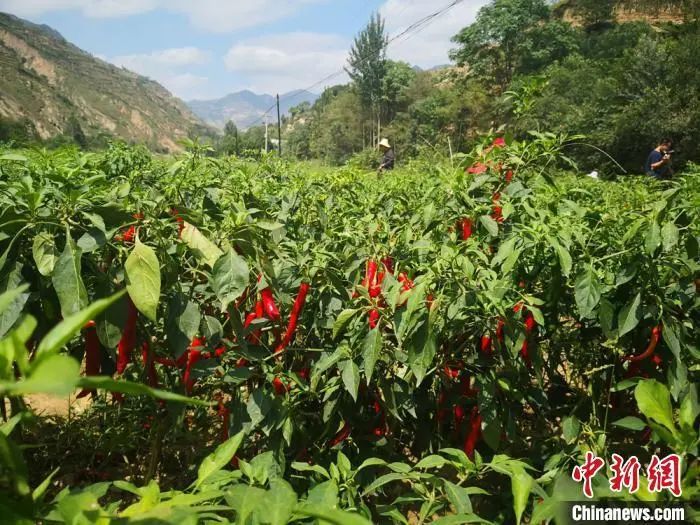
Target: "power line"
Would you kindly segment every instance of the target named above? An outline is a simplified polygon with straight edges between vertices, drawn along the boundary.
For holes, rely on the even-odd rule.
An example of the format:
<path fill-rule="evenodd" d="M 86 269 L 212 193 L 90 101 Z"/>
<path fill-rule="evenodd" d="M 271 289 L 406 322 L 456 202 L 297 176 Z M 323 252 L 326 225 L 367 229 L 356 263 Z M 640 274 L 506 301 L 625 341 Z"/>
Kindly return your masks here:
<path fill-rule="evenodd" d="M 388 39 L 386 43 L 381 47 L 385 49 L 394 42 L 404 37 L 403 42 L 419 33 L 440 17 L 464 1 L 465 0 L 454 0 L 441 9 L 426 16 L 416 21 L 400 32 Z M 280 101 L 292 99 L 300 95 L 301 93 L 310 91 L 319 86 L 326 83 L 336 77 L 345 73 L 345 67 L 315 82 L 308 87 L 291 92 L 284 96 L 280 97 Z M 248 126 L 249 128 L 260 122 L 276 107 L 276 103 L 269 108 L 258 118 L 251 122 Z M 371 57 L 367 57 L 358 63 L 363 63 L 371 59 Z"/>

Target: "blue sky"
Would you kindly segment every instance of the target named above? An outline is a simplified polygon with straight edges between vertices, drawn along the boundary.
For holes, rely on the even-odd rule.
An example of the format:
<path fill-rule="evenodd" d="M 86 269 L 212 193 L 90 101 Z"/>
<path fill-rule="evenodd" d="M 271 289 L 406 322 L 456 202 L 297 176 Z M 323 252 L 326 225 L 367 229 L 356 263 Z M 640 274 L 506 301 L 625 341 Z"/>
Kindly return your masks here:
<path fill-rule="evenodd" d="M 396 34 L 414 22 L 449 4 L 450 0 L 95 0 L 0 0 L 0 10 L 55 28 L 68 40 L 96 56 L 157 80 L 179 97 L 186 99 L 216 98 L 241 89 L 274 94 L 307 87 L 343 67 L 353 36 L 362 29 L 373 12 L 378 11 L 385 17 L 389 35 Z M 390 57 L 426 67 L 447 63 L 451 36 L 473 21 L 478 10 L 488 0 L 464 0 L 458 5 L 411 38 L 398 40 L 387 50 Z M 345 80 L 342 74 L 332 80 L 337 83 Z"/>

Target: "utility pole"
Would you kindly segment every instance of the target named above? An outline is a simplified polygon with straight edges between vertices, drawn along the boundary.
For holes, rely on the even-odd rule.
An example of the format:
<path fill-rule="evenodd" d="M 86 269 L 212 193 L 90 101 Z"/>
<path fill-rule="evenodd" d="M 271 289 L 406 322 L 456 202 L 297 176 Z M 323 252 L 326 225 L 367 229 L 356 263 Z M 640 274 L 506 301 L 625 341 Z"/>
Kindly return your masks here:
<path fill-rule="evenodd" d="M 265 114 L 265 153 L 268 153 L 269 149 L 268 148 L 268 123 L 267 114 Z"/>
<path fill-rule="evenodd" d="M 280 104 L 280 99 L 278 93 L 276 97 L 277 115 L 278 140 L 278 154 L 281 158 L 282 152 L 281 129 Z"/>

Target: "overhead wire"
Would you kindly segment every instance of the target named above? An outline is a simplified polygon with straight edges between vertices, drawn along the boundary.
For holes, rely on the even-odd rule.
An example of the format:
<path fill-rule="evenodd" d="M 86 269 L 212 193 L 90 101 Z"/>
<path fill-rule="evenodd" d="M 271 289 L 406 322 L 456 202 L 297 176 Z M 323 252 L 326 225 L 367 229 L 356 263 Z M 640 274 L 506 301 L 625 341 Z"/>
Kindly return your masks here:
<path fill-rule="evenodd" d="M 381 49 L 387 50 L 388 46 L 402 38 L 405 41 L 419 33 L 441 16 L 445 14 L 465 0 L 452 0 L 450 3 L 441 9 L 426 16 L 414 22 L 400 32 L 388 39 Z M 345 68 L 341 69 L 328 75 L 308 86 L 302 89 L 298 89 L 280 97 L 280 102 L 296 98 L 302 93 L 311 91 L 315 88 L 328 82 L 346 72 Z M 270 112 L 276 108 L 277 103 L 274 104 L 248 125 L 249 128 L 266 119 Z M 369 60 L 373 57 L 368 57 L 358 63 L 362 63 Z"/>

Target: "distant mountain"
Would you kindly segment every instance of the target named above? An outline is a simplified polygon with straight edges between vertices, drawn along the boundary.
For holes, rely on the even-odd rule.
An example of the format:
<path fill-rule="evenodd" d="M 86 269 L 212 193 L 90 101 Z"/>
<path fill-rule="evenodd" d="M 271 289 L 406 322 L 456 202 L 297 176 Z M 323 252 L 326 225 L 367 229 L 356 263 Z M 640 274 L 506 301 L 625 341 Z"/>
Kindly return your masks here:
<path fill-rule="evenodd" d="M 128 141 L 141 143 L 162 151 L 175 151 L 182 148 L 176 142 L 192 133 L 208 129 L 182 101 L 173 96 L 159 84 L 149 79 L 102 61 L 68 42 L 56 30 L 44 25 L 37 25 L 8 14 L 0 13 L 0 118 L 25 122 L 44 140 L 75 129 L 76 122 L 85 136 L 111 135 Z"/>
<path fill-rule="evenodd" d="M 260 95 L 247 90 L 230 94 L 222 98 L 214 100 L 195 100 L 187 102 L 190 109 L 200 118 L 210 125 L 222 129 L 228 121 L 232 120 L 238 128 L 244 130 L 259 122 L 264 113 L 276 103 L 275 97 L 267 94 Z M 281 114 L 287 114 L 291 108 L 304 102 L 314 103 L 319 96 L 310 92 L 302 90 L 298 90 L 280 95 L 280 110 Z M 276 108 L 270 114 L 270 121 L 276 118 Z"/>

